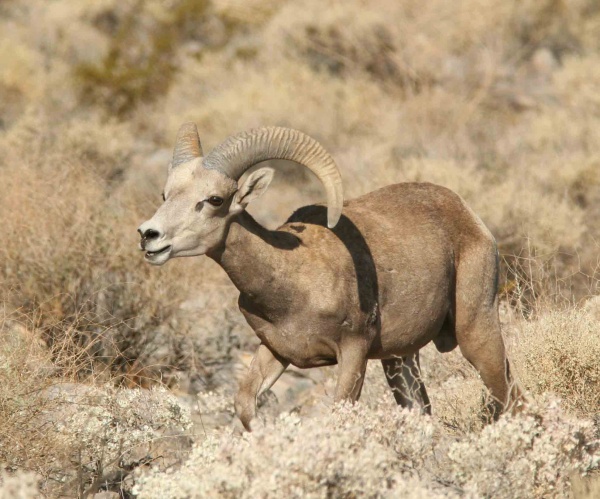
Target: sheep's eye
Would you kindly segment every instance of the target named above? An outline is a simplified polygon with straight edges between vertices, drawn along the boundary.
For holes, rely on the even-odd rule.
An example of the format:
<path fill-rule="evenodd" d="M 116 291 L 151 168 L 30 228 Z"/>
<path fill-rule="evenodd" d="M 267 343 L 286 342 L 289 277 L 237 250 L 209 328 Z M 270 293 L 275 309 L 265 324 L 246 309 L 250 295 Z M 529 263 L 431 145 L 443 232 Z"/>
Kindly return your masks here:
<path fill-rule="evenodd" d="M 218 207 L 222 205 L 224 200 L 223 199 L 223 198 L 216 196 L 212 196 L 208 198 L 208 202 L 213 206 Z"/>
<path fill-rule="evenodd" d="M 161 195 L 163 202 L 167 200 L 166 199 L 165 196 L 164 191 Z"/>

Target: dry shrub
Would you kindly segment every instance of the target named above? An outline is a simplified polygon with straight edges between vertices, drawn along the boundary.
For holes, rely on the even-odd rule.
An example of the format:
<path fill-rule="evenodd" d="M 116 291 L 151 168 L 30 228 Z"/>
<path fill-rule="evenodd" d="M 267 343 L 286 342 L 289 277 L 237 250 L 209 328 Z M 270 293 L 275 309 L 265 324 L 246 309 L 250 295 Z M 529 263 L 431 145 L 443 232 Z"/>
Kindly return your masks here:
<path fill-rule="evenodd" d="M 206 42 L 205 23 L 210 1 L 177 0 L 166 6 L 161 2 L 137 2 L 130 4 L 112 5 L 101 11 L 93 18 L 92 23 L 101 31 L 108 35 L 110 40 L 105 54 L 99 62 L 81 64 L 74 69 L 80 82 L 80 98 L 83 103 L 97 105 L 119 115 L 131 112 L 139 104 L 154 101 L 167 90 L 177 70 L 177 50 L 181 44 L 195 38 L 197 43 Z"/>
<path fill-rule="evenodd" d="M 91 363 L 80 365 L 80 374 L 107 369 L 130 383 L 145 383 L 158 378 L 161 367 L 177 364 L 183 333 L 175 322 L 180 300 L 190 274 L 182 264 L 168 270 L 169 275 L 144 264 L 136 248 L 138 240 L 135 228 L 146 217 L 147 195 L 138 191 L 136 199 L 127 183 L 121 180 L 126 163 L 130 139 L 121 126 L 78 124 L 34 134 L 33 123 L 23 123 L 5 137 L 0 146 L 6 165 L 0 171 L 0 181 L 6 190 L 0 213 L 6 237 L 1 253 L 2 299 L 28 317 L 33 327 L 40 330 L 59 364 L 83 350 Z"/>
<path fill-rule="evenodd" d="M 55 464 L 50 456 L 55 455 L 57 450 L 53 436 L 49 434 L 43 424 L 34 424 L 33 420 L 40 417 L 49 405 L 40 394 L 41 390 L 51 385 L 49 379 L 53 372 L 50 356 L 44 346 L 34 333 L 22 325 L 1 317 L 0 322 L 0 417 L 2 421 L 0 428 L 0 462 L 12 471 L 16 469 L 32 470 L 44 477 Z"/>
<path fill-rule="evenodd" d="M 96 490 L 108 482 L 118 489 L 129 472 L 150 454 L 159 454 L 151 448 L 170 448 L 172 456 L 187 446 L 179 437 L 191 427 L 189 411 L 171 394 L 164 389 L 145 390 L 139 389 L 115 389 L 110 385 L 89 380 L 85 385 L 63 376 L 59 377 L 50 352 L 35 333 L 17 321 L 5 318 L 0 326 L 0 462 L 6 471 L 27 470 L 31 472 L 19 493 L 28 494 L 39 487 L 43 493 L 52 497 L 66 494 L 72 496 Z M 0 496 L 9 490 L 14 492 L 17 475 L 10 473 L 1 478 Z"/>
<path fill-rule="evenodd" d="M 597 94 L 594 90 L 600 80 L 597 54 L 590 54 L 586 57 L 566 57 L 561 67 L 557 68 L 553 75 L 552 95 L 553 99 L 545 104 L 541 111 L 525 116 L 521 126 L 517 127 L 515 131 L 520 134 L 520 143 L 510 144 L 520 152 L 525 147 L 537 152 L 549 153 L 553 153 L 566 158 L 573 157 L 585 160 L 582 153 L 593 158 L 599 151 L 599 142 L 600 126 L 595 118 L 600 104 Z M 543 169 L 538 169 L 539 174 L 543 175 L 547 172 Z M 568 174 L 570 168 L 563 168 Z"/>
<path fill-rule="evenodd" d="M 236 436 L 228 432 L 211 436 L 194 449 L 189 459 L 181 469 L 167 476 L 154 473 L 141 475 L 134 490 L 142 497 L 221 497 L 225 496 L 246 497 L 275 497 L 283 494 L 289 497 L 321 497 L 355 495 L 377 495 L 402 491 L 410 497 L 435 497 L 439 495 L 434 486 L 428 487 L 411 477 L 410 472 L 420 466 L 432 448 L 433 426 L 415 413 L 396 411 L 368 412 L 364 405 L 348 406 L 340 406 L 331 414 L 322 419 L 301 420 L 293 415 L 282 416 L 275 422 L 244 437 Z"/>
<path fill-rule="evenodd" d="M 600 354 L 600 341 L 598 337 L 598 320 L 588 311 L 574 308 L 566 311 L 554 310 L 546 310 L 533 320 L 519 322 L 516 343 L 512 353 L 515 360 L 519 378 L 526 388 L 535 394 L 551 392 L 561 397 L 565 406 L 576 413 L 588 417 L 598 416 L 600 409 L 600 365 L 598 361 Z"/>
<path fill-rule="evenodd" d="M 484 89 L 485 97 L 499 97 L 501 85 L 507 83 L 507 75 L 513 73 L 540 47 L 547 47 L 560 56 L 579 49 L 582 43 L 578 39 L 594 29 L 594 24 L 584 22 L 585 2 L 543 1 L 528 0 L 514 5 L 490 1 L 474 0 L 451 5 L 441 1 L 428 2 L 408 1 L 391 3 L 385 0 L 366 4 L 359 2 L 331 2 L 304 2 L 301 8 L 292 2 L 282 8 L 272 23 L 273 31 L 268 35 L 286 41 L 288 50 L 283 52 L 288 57 L 296 53 L 318 69 L 324 69 L 338 77 L 354 77 L 362 72 L 382 84 L 389 84 L 402 88 L 410 95 L 432 86 L 451 86 L 456 92 L 472 91 L 476 96 Z M 315 18 L 314 11 L 319 8 L 323 14 Z"/>
<path fill-rule="evenodd" d="M 96 387 L 74 384 L 63 384 L 51 387 L 44 394 L 54 405 L 53 410 L 44 412 L 42 419 L 48 431 L 56 435 L 57 445 L 69 458 L 77 463 L 75 470 L 62 463 L 60 482 L 67 482 L 61 489 L 67 492 L 77 487 L 79 494 L 95 492 L 102 487 L 113 489 L 124 489 L 132 486 L 124 482 L 130 472 L 138 466 L 146 463 L 159 456 L 161 451 L 168 450 L 171 458 L 188 446 L 184 435 L 191 426 L 189 411 L 181 405 L 175 396 L 163 388 L 147 390 L 141 389 L 114 389 L 110 387 Z"/>
<path fill-rule="evenodd" d="M 480 434 L 469 434 L 462 441 L 451 444 L 448 454 L 451 472 L 457 484 L 466 492 L 478 497 L 512 498 L 516 495 L 527 497 L 540 497 L 563 496 L 569 489 L 569 471 L 584 473 L 594 469 L 600 464 L 599 443 L 594 437 L 593 424 L 589 421 L 576 420 L 565 415 L 556 401 L 547 401 L 539 406 L 528 407 L 524 413 L 514 417 L 504 416 L 497 423 L 485 427 Z"/>
<path fill-rule="evenodd" d="M 453 497 L 457 495 L 507 497 L 523 494 L 528 497 L 545 497 L 565 494 L 569 489 L 569 476 L 572 470 L 582 474 L 596 467 L 600 461 L 598 441 L 594 439 L 591 422 L 568 419 L 555 402 L 546 402 L 514 417 L 504 416 L 498 424 L 488 426 L 480 433 L 471 433 L 460 437 L 448 436 L 434 419 L 406 410 L 370 407 L 365 404 L 337 406 L 325 415 L 304 419 L 286 414 L 249 434 L 239 436 L 229 431 L 213 434 L 195 447 L 186 463 L 168 472 L 150 471 L 138 474 L 134 491 L 141 497 L 275 497 L 284 494 L 290 497 L 340 497 L 352 496 Z"/>

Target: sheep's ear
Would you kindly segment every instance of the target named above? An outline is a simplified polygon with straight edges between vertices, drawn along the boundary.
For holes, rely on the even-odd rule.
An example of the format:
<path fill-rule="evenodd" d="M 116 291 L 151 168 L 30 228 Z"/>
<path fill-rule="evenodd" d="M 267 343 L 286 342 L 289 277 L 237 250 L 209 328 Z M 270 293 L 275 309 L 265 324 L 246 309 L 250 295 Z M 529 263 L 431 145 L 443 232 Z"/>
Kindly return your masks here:
<path fill-rule="evenodd" d="M 234 198 L 231 207 L 231 212 L 240 212 L 244 210 L 250 202 L 259 197 L 264 193 L 272 180 L 274 173 L 274 169 L 267 167 L 263 167 L 251 173 L 247 178 L 243 184 L 234 195 Z"/>

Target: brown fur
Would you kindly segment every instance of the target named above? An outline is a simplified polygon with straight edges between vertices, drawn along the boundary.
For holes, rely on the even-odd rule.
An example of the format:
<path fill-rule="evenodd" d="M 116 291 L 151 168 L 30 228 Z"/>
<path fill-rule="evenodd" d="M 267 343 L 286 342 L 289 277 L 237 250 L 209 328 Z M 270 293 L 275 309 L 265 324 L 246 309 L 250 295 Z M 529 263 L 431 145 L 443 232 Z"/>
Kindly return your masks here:
<path fill-rule="evenodd" d="M 367 359 L 381 359 L 389 383 L 398 402 L 403 405 L 417 404 L 429 412 L 429 400 L 419 375 L 417 351 L 432 340 L 440 351 L 448 351 L 458 345 L 466 358 L 476 367 L 494 399 L 494 415 L 521 396 L 511 381 L 499 324 L 497 305 L 498 262 L 495 242 L 489 231 L 458 195 L 445 188 L 427 183 L 404 183 L 392 185 L 345 203 L 341 220 L 333 230 L 326 228 L 327 214 L 324 206 L 310 206 L 299 209 L 278 231 L 269 231 L 259 225 L 245 211 L 230 219 L 223 243 L 207 253 L 224 268 L 240 292 L 239 306 L 246 319 L 261 340 L 261 345 L 236 398 L 236 411 L 247 429 L 256 412 L 256 397 L 271 386 L 290 363 L 303 368 L 340 364 L 335 399 L 357 400 L 361 391 Z"/>

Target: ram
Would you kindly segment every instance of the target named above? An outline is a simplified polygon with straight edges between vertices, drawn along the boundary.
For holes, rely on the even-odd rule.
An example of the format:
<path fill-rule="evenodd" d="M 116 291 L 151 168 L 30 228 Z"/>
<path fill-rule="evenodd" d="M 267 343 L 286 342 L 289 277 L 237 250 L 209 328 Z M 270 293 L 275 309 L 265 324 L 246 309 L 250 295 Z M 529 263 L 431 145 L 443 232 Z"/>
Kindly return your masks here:
<path fill-rule="evenodd" d="M 498 318 L 498 255 L 494 239 L 482 222 L 455 192 L 429 183 L 402 183 L 388 186 L 344 203 L 341 175 L 333 159 L 317 141 L 296 130 L 277 127 L 260 128 L 232 136 L 204 157 L 195 124 L 187 123 L 180 128 L 163 195 L 164 201 L 153 217 L 138 228 L 146 261 L 159 266 L 174 257 L 208 255 L 224 269 L 239 291 L 239 308 L 261 341 L 235 400 L 235 410 L 247 430 L 256 412 L 256 398 L 271 387 L 290 363 L 300 368 L 339 365 L 334 399 L 356 401 L 360 395 L 368 359 L 380 359 L 388 382 L 398 404 L 430 412 L 430 403 L 419 370 L 419 349 L 432 341 L 442 353 L 459 346 L 464 357 L 476 368 L 490 392 L 493 416 L 514 405 L 522 397 L 511 378 Z M 250 167 L 268 159 L 287 159 L 309 168 L 325 186 L 328 206 L 312 205 L 299 209 L 276 231 L 265 229 L 246 210 L 247 205 L 265 191 L 273 176 L 273 170 L 265 166 L 250 173 L 241 185 L 237 182 Z"/>

